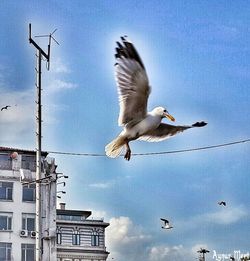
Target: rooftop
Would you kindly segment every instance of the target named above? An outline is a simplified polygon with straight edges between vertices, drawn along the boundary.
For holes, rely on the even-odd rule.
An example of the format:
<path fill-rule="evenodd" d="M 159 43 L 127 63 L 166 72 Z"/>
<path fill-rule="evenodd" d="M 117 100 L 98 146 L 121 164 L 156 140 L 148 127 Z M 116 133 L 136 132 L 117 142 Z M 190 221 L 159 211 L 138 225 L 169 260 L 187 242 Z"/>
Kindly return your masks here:
<path fill-rule="evenodd" d="M 57 215 L 73 216 L 84 216 L 85 218 L 89 217 L 92 213 L 91 211 L 77 210 L 73 210 L 57 209 Z"/>
<path fill-rule="evenodd" d="M 10 147 L 4 147 L 0 146 L 0 153 L 3 152 L 9 152 L 7 153 L 17 152 L 25 154 L 36 154 L 36 150 L 32 150 L 22 149 Z M 47 156 L 48 154 L 48 152 L 44 151 L 42 151 L 42 156 Z"/>

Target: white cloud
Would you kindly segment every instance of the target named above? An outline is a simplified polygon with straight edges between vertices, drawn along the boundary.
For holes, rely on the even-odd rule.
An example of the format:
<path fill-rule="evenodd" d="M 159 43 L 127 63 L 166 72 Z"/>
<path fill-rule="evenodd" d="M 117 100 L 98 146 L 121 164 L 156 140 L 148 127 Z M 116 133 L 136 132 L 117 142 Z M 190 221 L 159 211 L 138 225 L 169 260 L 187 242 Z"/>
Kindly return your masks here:
<path fill-rule="evenodd" d="M 0 64 L 0 95 L 1 99 L 0 103 L 0 107 L 11 105 L 11 107 L 7 110 L 0 112 L 0 142 L 2 146 L 16 146 L 26 148 L 33 148 L 35 145 L 35 116 L 36 110 L 35 106 L 36 94 L 36 89 L 34 85 L 29 88 L 24 90 L 13 90 L 13 88 L 9 88 L 9 80 L 11 76 L 8 70 L 4 66 Z M 56 92 L 58 96 L 62 90 L 67 91 L 76 88 L 78 84 L 63 80 L 63 74 L 69 73 L 70 71 L 66 65 L 62 63 L 61 58 L 55 58 L 55 62 L 52 66 L 56 69 L 50 71 L 50 73 L 43 74 L 42 83 L 42 97 L 43 109 L 42 114 L 43 126 L 46 133 L 46 124 L 53 124 L 58 123 L 59 118 L 57 114 L 62 110 L 65 110 L 65 106 L 57 104 L 54 94 Z M 61 73 L 59 78 L 58 73 Z M 51 130 L 52 134 L 53 130 Z"/>
<path fill-rule="evenodd" d="M 4 110 L 1 112 L 1 116 L 0 120 L 2 124 L 7 123 L 11 123 L 15 122 L 19 124 L 26 122 L 33 118 L 34 114 L 35 103 L 34 100 L 34 91 L 31 90 L 33 89 L 29 89 L 29 90 L 10 92 L 3 90 L 0 92 L 1 98 L 1 107 L 6 105 L 10 105 L 11 107 L 7 109 L 9 110 Z"/>
<path fill-rule="evenodd" d="M 46 90 L 48 93 L 61 91 L 64 90 L 68 90 L 73 89 L 77 87 L 77 84 L 73 83 L 58 79 L 53 79 L 55 80 L 51 80 L 47 85 Z"/>
<path fill-rule="evenodd" d="M 239 221 L 245 217 L 249 215 L 249 211 L 242 205 L 238 205 L 240 206 L 235 206 L 219 207 L 218 205 L 219 210 L 217 211 L 203 214 L 194 216 L 189 219 L 177 223 L 175 227 L 179 227 L 183 230 L 192 230 L 203 225 L 215 224 L 220 225 L 227 225 L 235 223 Z"/>
<path fill-rule="evenodd" d="M 151 239 L 151 236 L 144 233 L 141 227 L 133 224 L 129 217 L 122 216 L 117 218 L 114 217 L 109 220 L 110 226 L 106 230 L 106 235 L 108 251 L 111 251 L 110 258 L 114 257 L 116 259 L 114 260 L 127 261 L 142 260 L 146 260 L 147 252 L 145 251 Z"/>
<path fill-rule="evenodd" d="M 52 74 L 53 73 L 69 73 L 71 72 L 67 65 L 60 59 L 62 58 L 57 58 L 53 60 L 52 59 L 50 66 Z"/>
<path fill-rule="evenodd" d="M 21 91 L 9 91 L 2 89 L 0 93 L 1 99 L 1 107 L 7 105 L 12 106 L 6 110 L 0 112 L 0 144 L 7 146 L 20 146 L 25 143 L 24 149 L 31 145 L 35 139 L 30 137 L 35 137 L 35 104 L 34 100 L 35 95 L 32 89 Z"/>
<path fill-rule="evenodd" d="M 172 246 L 168 246 L 162 245 L 160 246 L 154 246 L 150 249 L 149 256 L 149 261 L 166 261 L 164 260 L 179 261 L 194 260 L 194 258 L 198 255 L 196 255 L 189 250 L 185 249 L 182 245 Z"/>
<path fill-rule="evenodd" d="M 138 240 L 144 240 L 150 238 L 150 236 L 146 235 L 144 235 L 141 228 L 137 226 L 135 226 L 128 216 L 126 217 L 122 216 L 118 218 L 111 218 L 110 221 L 110 226 L 109 230 L 110 234 L 110 238 L 108 238 L 112 241 L 113 240 L 116 244 L 117 240 L 119 244 L 122 243 L 127 244 L 136 242 Z"/>
<path fill-rule="evenodd" d="M 121 261 L 133 261 L 137 260 L 152 261 L 164 261 L 168 260 L 175 261 L 180 261 L 195 260 L 198 256 L 197 250 L 198 250 L 202 247 L 207 249 L 208 248 L 206 244 L 197 244 L 192 247 L 185 247 L 182 245 L 171 245 L 159 243 L 156 243 L 156 238 L 146 232 L 141 226 L 135 225 L 129 217 L 120 216 L 111 218 L 109 222 L 110 226 L 106 230 L 106 241 L 107 249 L 110 253 L 109 258 Z"/>
<path fill-rule="evenodd" d="M 89 187 L 97 188 L 104 189 L 111 188 L 109 187 L 113 186 L 114 183 L 112 182 L 107 182 L 105 183 L 97 183 L 89 184 Z"/>
<path fill-rule="evenodd" d="M 235 223 L 249 214 L 248 213 L 247 209 L 244 206 L 240 205 L 240 206 L 233 207 L 229 207 L 223 208 L 219 211 L 213 213 L 209 213 L 204 215 L 204 219 L 207 223 L 208 222 L 219 224 L 226 224 L 224 225 Z"/>
<path fill-rule="evenodd" d="M 91 218 L 96 219 L 101 219 L 99 218 L 104 219 L 105 223 L 106 221 L 105 217 L 107 216 L 107 212 L 105 211 L 100 210 L 96 210 L 92 209 L 91 211 L 92 213 Z"/>

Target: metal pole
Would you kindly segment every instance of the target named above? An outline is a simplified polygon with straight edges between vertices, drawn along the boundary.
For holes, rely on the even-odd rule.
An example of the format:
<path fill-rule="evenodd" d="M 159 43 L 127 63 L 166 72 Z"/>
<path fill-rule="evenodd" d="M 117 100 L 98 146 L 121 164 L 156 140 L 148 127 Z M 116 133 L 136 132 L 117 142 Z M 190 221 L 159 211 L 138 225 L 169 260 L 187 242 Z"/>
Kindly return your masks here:
<path fill-rule="evenodd" d="M 43 260 L 48 261 L 47 254 L 45 253 L 49 252 L 49 257 L 52 251 L 53 261 L 55 258 L 55 247 L 51 248 L 52 242 L 50 239 L 45 246 L 43 243 L 44 235 L 45 230 L 43 224 L 42 214 L 47 215 L 52 215 L 51 212 L 55 216 L 51 216 L 51 220 L 55 221 L 53 224 L 56 228 L 55 218 L 56 212 L 56 183 L 54 189 L 54 195 L 53 200 L 49 200 L 45 197 L 47 189 L 42 189 L 41 184 L 41 180 L 48 179 L 50 177 L 44 177 L 44 173 L 42 173 L 42 162 L 41 155 L 42 151 L 41 147 L 42 131 L 42 116 L 41 93 L 41 70 L 42 56 L 46 59 L 49 64 L 50 58 L 50 50 L 51 38 L 58 44 L 59 44 L 52 36 L 56 29 L 50 34 L 42 37 L 49 37 L 48 53 L 45 53 L 39 45 L 32 39 L 31 34 L 31 24 L 29 24 L 29 43 L 33 45 L 37 50 L 36 54 L 37 58 L 36 73 L 36 86 L 37 90 L 36 113 L 36 173 L 36 235 L 36 249 L 35 253 L 36 261 L 41 261 Z M 47 230 L 48 236 L 51 234 L 49 230 Z M 51 198 L 51 190 L 49 190 L 49 194 Z M 54 212 L 48 211 L 54 208 Z M 47 213 L 46 211 L 45 204 L 47 204 Z"/>
<path fill-rule="evenodd" d="M 41 150 L 42 152 L 41 145 L 41 121 L 42 123 L 41 116 L 41 65 L 42 55 L 40 50 L 38 49 L 36 54 L 37 58 L 37 62 L 36 71 L 37 75 L 36 79 L 37 95 L 37 99 L 36 104 L 37 102 L 36 119 L 37 126 L 36 137 L 36 143 L 37 147 L 36 154 L 36 205 L 36 255 L 36 261 L 40 261 L 41 259 L 41 186 L 40 182 L 38 182 L 41 178 Z"/>

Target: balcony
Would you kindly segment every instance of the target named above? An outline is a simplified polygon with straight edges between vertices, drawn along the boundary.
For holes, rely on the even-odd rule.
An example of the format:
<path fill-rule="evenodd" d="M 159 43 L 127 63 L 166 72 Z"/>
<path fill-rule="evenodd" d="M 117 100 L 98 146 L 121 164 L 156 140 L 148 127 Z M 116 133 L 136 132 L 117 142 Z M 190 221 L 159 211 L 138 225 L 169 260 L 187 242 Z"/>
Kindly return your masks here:
<path fill-rule="evenodd" d="M 0 156 L 0 169 L 3 170 L 12 170 L 12 163 L 10 158 L 6 159 L 1 159 L 3 158 L 1 154 Z"/>
<path fill-rule="evenodd" d="M 21 166 L 21 168 L 26 169 L 27 169 L 34 172 L 35 170 L 36 172 L 36 162 L 34 161 L 22 161 Z"/>

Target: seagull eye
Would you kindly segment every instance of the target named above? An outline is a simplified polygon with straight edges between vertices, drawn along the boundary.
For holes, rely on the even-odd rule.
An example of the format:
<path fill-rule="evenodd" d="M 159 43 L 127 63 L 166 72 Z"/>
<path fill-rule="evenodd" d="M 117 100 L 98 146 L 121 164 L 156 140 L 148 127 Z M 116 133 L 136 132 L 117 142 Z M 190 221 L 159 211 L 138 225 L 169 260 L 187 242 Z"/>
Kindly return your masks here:
<path fill-rule="evenodd" d="M 165 113 L 168 111 L 165 109 L 162 111 Z"/>

